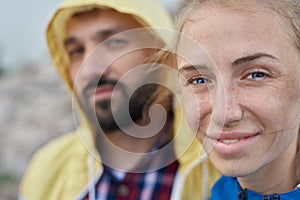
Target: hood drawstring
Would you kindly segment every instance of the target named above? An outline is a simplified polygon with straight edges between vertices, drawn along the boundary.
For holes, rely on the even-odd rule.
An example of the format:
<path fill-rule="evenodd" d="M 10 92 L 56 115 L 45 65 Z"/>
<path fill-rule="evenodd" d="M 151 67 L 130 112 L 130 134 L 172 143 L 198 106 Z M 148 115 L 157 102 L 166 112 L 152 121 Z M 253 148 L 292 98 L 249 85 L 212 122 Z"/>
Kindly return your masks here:
<path fill-rule="evenodd" d="M 238 200 L 247 200 L 247 189 L 243 189 L 238 182 L 239 191 L 238 194 Z"/>
<path fill-rule="evenodd" d="M 238 184 L 239 188 L 238 196 L 238 200 L 245 200 L 249 199 L 247 197 L 247 189 L 243 189 L 240 185 L 241 184 Z M 279 195 L 275 193 L 276 194 L 268 195 L 264 195 L 262 199 L 263 200 L 280 200 L 280 196 Z"/>
<path fill-rule="evenodd" d="M 89 155 L 88 168 L 89 179 L 88 182 L 89 185 L 88 186 L 89 200 L 95 200 L 95 185 L 94 168 L 94 157 L 91 155 Z"/>
<path fill-rule="evenodd" d="M 202 199 L 208 199 L 208 184 L 207 186 L 208 180 L 208 162 L 206 158 L 205 160 L 201 161 L 203 162 L 202 171 L 203 171 L 202 176 Z"/>
<path fill-rule="evenodd" d="M 280 196 L 278 194 L 274 194 L 270 196 L 266 195 L 265 194 L 262 200 L 280 200 Z"/>

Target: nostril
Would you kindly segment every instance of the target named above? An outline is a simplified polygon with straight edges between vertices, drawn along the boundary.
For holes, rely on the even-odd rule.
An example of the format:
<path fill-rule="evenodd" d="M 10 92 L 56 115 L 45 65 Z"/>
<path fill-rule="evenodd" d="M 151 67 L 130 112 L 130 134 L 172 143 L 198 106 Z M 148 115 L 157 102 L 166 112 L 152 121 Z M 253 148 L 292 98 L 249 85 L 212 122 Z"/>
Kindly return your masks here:
<path fill-rule="evenodd" d="M 240 105 L 231 101 L 230 103 L 224 103 L 213 108 L 212 116 L 212 120 L 219 126 L 233 126 L 243 119 L 244 113 L 244 112 L 240 106 Z"/>

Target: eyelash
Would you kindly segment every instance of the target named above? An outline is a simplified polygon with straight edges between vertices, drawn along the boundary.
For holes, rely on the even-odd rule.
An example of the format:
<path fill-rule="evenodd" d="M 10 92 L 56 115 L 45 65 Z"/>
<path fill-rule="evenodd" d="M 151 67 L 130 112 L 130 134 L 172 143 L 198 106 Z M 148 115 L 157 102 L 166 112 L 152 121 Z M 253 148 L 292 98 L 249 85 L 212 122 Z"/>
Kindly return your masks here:
<path fill-rule="evenodd" d="M 245 79 L 256 80 L 261 80 L 269 77 L 269 74 L 264 70 L 257 68 L 255 69 L 253 69 L 248 72 L 247 72 L 246 76 L 244 76 Z M 258 75 L 258 77 L 255 77 L 255 75 Z"/>
<path fill-rule="evenodd" d="M 80 48 L 75 48 L 75 49 L 68 52 L 68 53 L 70 57 L 71 58 L 77 56 L 77 55 L 82 53 L 84 50 L 83 48 L 79 47 Z"/>
<path fill-rule="evenodd" d="M 121 38 L 111 38 L 107 40 L 106 39 L 105 44 L 110 46 L 113 47 L 113 46 L 118 47 L 122 45 L 124 45 L 128 43 L 129 42 L 125 39 Z"/>
<path fill-rule="evenodd" d="M 194 77 L 187 80 L 188 83 L 191 84 L 196 85 L 205 84 L 209 83 L 209 80 L 200 76 L 196 77 Z M 198 81 L 201 80 L 201 83 L 197 83 L 197 81 Z"/>
<path fill-rule="evenodd" d="M 111 38 L 107 40 L 103 43 L 111 47 L 115 46 L 116 47 L 120 47 L 118 46 L 123 45 L 129 42 L 128 41 L 128 40 L 121 38 Z M 75 48 L 69 51 L 68 53 L 70 57 L 71 58 L 75 57 L 79 54 L 81 54 L 84 50 L 84 48 L 82 47 L 77 47 L 79 48 Z"/>
<path fill-rule="evenodd" d="M 256 69 L 252 69 L 246 72 L 246 74 L 242 79 L 250 80 L 253 81 L 257 81 L 262 80 L 269 77 L 269 74 L 264 70 L 257 68 Z M 206 84 L 210 83 L 210 80 L 201 76 L 196 76 L 198 77 L 193 77 L 188 79 L 187 82 L 187 84 L 198 85 Z"/>

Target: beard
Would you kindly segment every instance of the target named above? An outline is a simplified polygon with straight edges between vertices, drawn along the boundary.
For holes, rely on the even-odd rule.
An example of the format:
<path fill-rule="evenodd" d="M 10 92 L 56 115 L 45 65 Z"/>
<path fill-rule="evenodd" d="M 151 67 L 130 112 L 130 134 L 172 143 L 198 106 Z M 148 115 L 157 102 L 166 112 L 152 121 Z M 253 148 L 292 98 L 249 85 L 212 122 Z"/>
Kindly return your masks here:
<path fill-rule="evenodd" d="M 138 88 L 133 92 L 131 97 L 128 95 L 129 91 L 124 83 L 118 83 L 118 88 L 115 87 L 117 82 L 113 80 L 100 80 L 95 88 L 95 82 L 90 83 L 83 92 L 83 98 L 78 100 L 80 104 L 87 116 L 92 126 L 97 130 L 95 131 L 108 132 L 118 130 L 129 126 L 133 123 L 135 123 L 140 120 L 145 116 L 145 112 L 149 108 L 152 101 L 152 97 L 159 85 L 155 84 L 147 84 L 142 86 Z M 119 98 L 109 98 L 97 101 L 94 106 L 88 101 L 89 97 L 87 96 L 85 91 L 89 90 L 93 84 L 94 91 L 97 86 L 102 86 L 106 84 L 109 84 L 114 87 L 114 89 L 119 90 L 121 95 L 118 95 Z M 116 122 L 114 114 L 119 118 Z"/>

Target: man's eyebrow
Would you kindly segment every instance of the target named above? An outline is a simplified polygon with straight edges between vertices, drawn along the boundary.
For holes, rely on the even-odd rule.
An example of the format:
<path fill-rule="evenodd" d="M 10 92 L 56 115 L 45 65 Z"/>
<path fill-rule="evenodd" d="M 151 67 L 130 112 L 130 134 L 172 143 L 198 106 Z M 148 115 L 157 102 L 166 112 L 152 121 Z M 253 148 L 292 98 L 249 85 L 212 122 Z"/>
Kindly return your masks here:
<path fill-rule="evenodd" d="M 102 38 L 104 40 L 111 36 L 121 32 L 124 31 L 128 30 L 129 29 L 123 26 L 114 26 L 116 27 L 112 27 L 99 30 L 91 37 L 94 39 Z M 77 40 L 75 36 L 72 36 L 68 38 L 64 41 L 64 46 L 68 46 L 73 44 L 76 43 Z"/>
<path fill-rule="evenodd" d="M 95 35 L 93 36 L 106 38 L 113 35 L 114 35 L 123 31 L 129 30 L 128 29 L 128 28 L 121 26 L 116 26 L 114 27 L 109 28 L 105 29 L 104 29 L 97 31 Z"/>
<path fill-rule="evenodd" d="M 269 54 L 263 53 L 256 53 L 254 54 L 240 58 L 236 60 L 231 64 L 234 66 L 239 65 L 244 63 L 249 62 L 256 59 L 263 57 L 266 57 L 271 58 L 277 60 L 278 60 L 277 58 Z"/>
<path fill-rule="evenodd" d="M 74 37 L 70 37 L 68 38 L 64 41 L 64 45 L 65 47 L 73 44 L 76 43 L 76 38 Z"/>

